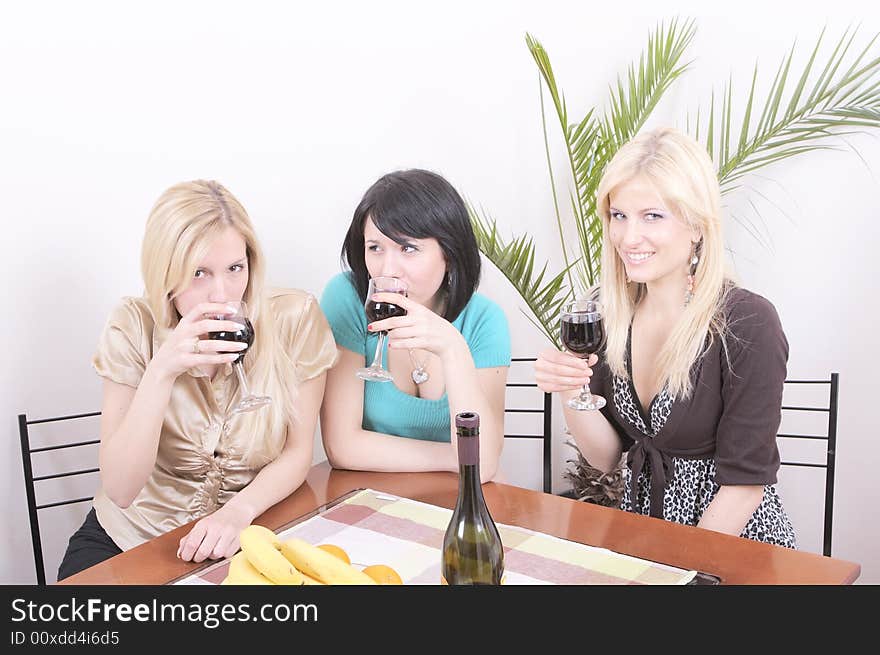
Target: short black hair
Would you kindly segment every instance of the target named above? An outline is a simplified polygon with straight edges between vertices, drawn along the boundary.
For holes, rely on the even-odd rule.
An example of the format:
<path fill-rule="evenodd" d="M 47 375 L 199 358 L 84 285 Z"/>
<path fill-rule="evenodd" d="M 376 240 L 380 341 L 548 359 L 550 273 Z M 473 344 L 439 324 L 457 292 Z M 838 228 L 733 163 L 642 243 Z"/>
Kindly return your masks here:
<path fill-rule="evenodd" d="M 366 192 L 356 208 L 342 248 L 342 260 L 352 272 L 355 287 L 361 299 L 366 300 L 369 278 L 364 255 L 364 227 L 367 217 L 371 217 L 377 228 L 384 234 L 401 245 L 409 239 L 436 238 L 447 261 L 447 273 L 443 281 L 448 293 L 444 319 L 454 321 L 471 298 L 479 283 L 481 271 L 481 258 L 468 211 L 463 199 L 447 180 L 435 173 L 420 169 L 409 169 L 388 173 L 377 180 Z"/>

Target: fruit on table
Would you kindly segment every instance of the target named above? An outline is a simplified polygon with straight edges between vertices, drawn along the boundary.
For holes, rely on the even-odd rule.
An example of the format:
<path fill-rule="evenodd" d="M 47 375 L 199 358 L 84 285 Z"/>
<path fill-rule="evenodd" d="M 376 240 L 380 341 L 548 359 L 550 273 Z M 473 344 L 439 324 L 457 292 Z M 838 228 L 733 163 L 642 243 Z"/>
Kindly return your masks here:
<path fill-rule="evenodd" d="M 403 584 L 399 574 L 391 567 L 379 564 L 366 567 L 363 571 L 353 565 L 345 550 L 335 544 L 323 544 L 315 546 L 299 538 L 290 538 L 283 541 L 271 530 L 259 525 L 249 525 L 239 535 L 241 550 L 230 559 L 227 575 L 221 584 L 228 585 L 265 585 L 269 584 L 304 585 L 346 585 Z"/>
<path fill-rule="evenodd" d="M 224 581 L 225 584 L 246 585 L 272 585 L 274 583 L 263 575 L 252 565 L 243 551 L 239 551 L 230 562 L 227 577 Z"/>
<path fill-rule="evenodd" d="M 358 585 L 365 584 L 372 585 L 377 584 L 371 577 L 327 551 L 298 538 L 294 537 L 281 541 L 280 553 L 299 571 L 326 584 L 335 585 Z"/>
<path fill-rule="evenodd" d="M 285 585 L 302 585 L 305 581 L 301 572 L 279 550 L 280 541 L 275 533 L 267 528 L 257 525 L 250 525 L 240 532 L 240 542 L 242 551 L 254 568 L 274 583 Z"/>
<path fill-rule="evenodd" d="M 389 566 L 381 564 L 376 564 L 365 567 L 362 572 L 369 576 L 377 583 L 381 585 L 402 585 L 403 581 L 399 574 L 394 569 Z"/>
<path fill-rule="evenodd" d="M 351 564 L 351 560 L 345 550 L 338 546 L 333 544 L 319 544 L 317 547 L 330 553 L 337 557 L 343 561 L 347 564 Z"/>

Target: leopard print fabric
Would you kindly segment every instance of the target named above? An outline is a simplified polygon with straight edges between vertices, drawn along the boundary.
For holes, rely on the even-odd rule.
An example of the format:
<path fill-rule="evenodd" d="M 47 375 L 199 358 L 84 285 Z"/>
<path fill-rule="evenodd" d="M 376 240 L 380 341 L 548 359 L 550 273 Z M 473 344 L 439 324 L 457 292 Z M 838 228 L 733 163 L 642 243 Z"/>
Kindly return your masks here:
<path fill-rule="evenodd" d="M 686 459 L 673 457 L 674 477 L 667 481 L 663 501 L 663 519 L 687 525 L 696 525 L 720 487 L 715 481 L 716 469 L 714 459 Z M 791 523 L 784 510 L 775 485 L 765 485 L 762 501 L 746 525 L 740 536 L 784 547 L 796 548 L 795 534 Z M 613 377 L 613 401 L 620 415 L 649 438 L 653 438 L 664 426 L 672 407 L 672 399 L 664 388 L 651 403 L 649 415 L 650 427 L 646 425 L 627 381 Z M 638 479 L 639 514 L 650 515 L 650 467 L 645 466 Z M 632 512 L 632 500 L 630 491 L 631 471 L 626 465 L 623 470 L 624 494 L 619 508 Z"/>
<path fill-rule="evenodd" d="M 615 376 L 613 380 L 613 397 L 615 405 L 620 413 L 645 435 L 652 437 L 656 435 L 665 423 L 671 411 L 672 401 L 665 386 L 652 402 L 650 409 L 650 428 L 646 425 L 631 393 L 629 383 Z"/>

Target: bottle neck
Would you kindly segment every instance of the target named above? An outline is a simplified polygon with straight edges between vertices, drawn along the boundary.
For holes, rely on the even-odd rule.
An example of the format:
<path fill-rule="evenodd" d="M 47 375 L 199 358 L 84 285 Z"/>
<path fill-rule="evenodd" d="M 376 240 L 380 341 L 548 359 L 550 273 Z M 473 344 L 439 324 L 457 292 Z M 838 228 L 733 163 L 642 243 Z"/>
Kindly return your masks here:
<path fill-rule="evenodd" d="M 457 444 L 459 463 L 459 501 L 465 498 L 471 498 L 475 499 L 482 498 L 482 490 L 480 482 L 479 451 L 479 434 L 463 430 L 459 430 Z"/>
<path fill-rule="evenodd" d="M 459 463 L 460 466 L 479 466 L 479 432 L 459 428 L 457 442 L 457 448 Z"/>

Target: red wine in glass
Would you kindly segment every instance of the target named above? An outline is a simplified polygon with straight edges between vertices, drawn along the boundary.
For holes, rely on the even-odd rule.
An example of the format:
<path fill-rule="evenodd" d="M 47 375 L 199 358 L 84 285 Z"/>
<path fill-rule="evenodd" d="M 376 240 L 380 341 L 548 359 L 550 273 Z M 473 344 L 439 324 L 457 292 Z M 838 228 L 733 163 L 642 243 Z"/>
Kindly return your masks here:
<path fill-rule="evenodd" d="M 591 355 L 597 353 L 603 346 L 605 339 L 604 321 L 603 319 L 604 311 L 601 304 L 595 301 L 575 301 L 566 305 L 560 315 L 560 335 L 562 343 L 569 352 L 583 359 L 587 359 Z M 571 399 L 566 403 L 568 407 L 578 410 L 598 410 L 605 406 L 606 402 L 603 397 L 591 394 L 587 383 L 579 395 Z"/>
<path fill-rule="evenodd" d="M 377 293 L 394 293 L 407 296 L 407 285 L 399 278 L 378 276 L 370 279 L 366 299 L 364 304 L 366 316 L 370 323 L 394 317 L 406 315 L 406 310 L 400 306 L 390 302 L 373 300 L 373 295 Z M 393 377 L 382 365 L 382 357 L 387 331 L 378 332 L 378 340 L 372 364 L 356 371 L 356 376 L 364 381 L 383 382 L 392 381 Z"/>
<path fill-rule="evenodd" d="M 242 360 L 253 344 L 255 339 L 255 332 L 252 324 L 248 316 L 248 307 L 244 301 L 229 301 L 224 304 L 235 311 L 223 315 L 211 316 L 215 319 L 231 321 L 240 324 L 240 329 L 233 331 L 217 331 L 208 333 L 211 340 L 231 341 L 245 343 L 249 347 L 242 351 L 234 351 L 239 355 L 233 363 L 233 368 L 239 382 L 240 392 L 240 398 L 231 411 L 235 414 L 252 411 L 271 404 L 271 397 L 255 394 L 251 392 L 244 370 Z M 227 354 L 233 354 L 232 350 Z"/>
<path fill-rule="evenodd" d="M 248 351 L 254 340 L 254 332 L 252 324 L 248 318 L 237 317 L 233 317 L 228 319 L 241 324 L 241 329 L 234 331 L 221 331 L 209 333 L 209 338 L 213 340 L 218 340 L 238 342 L 247 344 L 248 348 L 240 352 L 238 357 L 234 363 L 237 364 L 241 362 Z M 223 354 L 232 354 L 232 352 L 224 351 L 219 351 Z"/>
<path fill-rule="evenodd" d="M 369 322 L 374 322 L 398 316 L 405 316 L 407 313 L 405 309 L 393 303 L 372 301 L 368 299 L 365 305 L 366 314 Z"/>
<path fill-rule="evenodd" d="M 562 319 L 561 324 L 561 339 L 567 350 L 582 358 L 586 358 L 599 351 L 604 341 L 604 324 L 601 316 L 592 321 L 585 317 L 582 321 L 576 314 Z"/>

